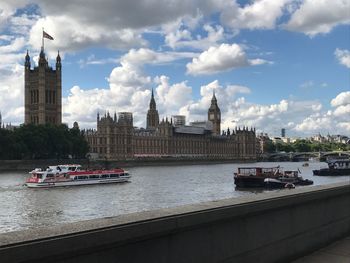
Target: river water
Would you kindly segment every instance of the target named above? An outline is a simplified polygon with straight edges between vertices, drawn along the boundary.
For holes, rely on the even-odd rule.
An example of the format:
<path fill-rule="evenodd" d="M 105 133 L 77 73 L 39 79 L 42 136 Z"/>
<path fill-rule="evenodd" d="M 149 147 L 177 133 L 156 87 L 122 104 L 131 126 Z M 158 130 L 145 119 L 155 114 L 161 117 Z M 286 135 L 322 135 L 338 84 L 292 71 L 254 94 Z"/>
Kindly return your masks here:
<path fill-rule="evenodd" d="M 240 166 L 275 166 L 279 165 L 285 169 L 300 169 L 303 177 L 314 180 L 314 185 L 327 184 L 343 181 L 350 182 L 350 176 L 334 177 L 318 177 L 312 175 L 312 170 L 327 166 L 326 163 L 311 162 L 309 167 L 302 167 L 302 163 L 287 162 L 283 163 L 268 163 L 241 164 L 230 164 L 188 165 L 141 167 L 135 167 L 128 169 L 132 176 L 131 182 L 118 184 L 42 189 L 29 189 L 22 185 L 29 176 L 27 172 L 20 171 L 12 172 L 0 172 L 0 233 L 37 227 L 57 225 L 63 223 L 80 221 L 89 219 L 107 217 L 136 212 L 203 202 L 247 195 L 254 195 L 259 194 L 263 191 L 244 191 L 236 190 L 233 181 L 233 172 Z"/>

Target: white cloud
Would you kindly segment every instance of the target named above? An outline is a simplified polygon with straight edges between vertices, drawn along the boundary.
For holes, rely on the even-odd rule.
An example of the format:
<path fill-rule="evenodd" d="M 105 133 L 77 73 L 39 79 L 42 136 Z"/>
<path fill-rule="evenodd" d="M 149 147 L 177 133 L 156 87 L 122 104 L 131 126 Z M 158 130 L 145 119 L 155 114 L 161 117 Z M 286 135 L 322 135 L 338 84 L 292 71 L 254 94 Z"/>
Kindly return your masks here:
<path fill-rule="evenodd" d="M 206 38 L 201 36 L 202 35 L 197 35 L 196 38 L 193 38 L 190 31 L 187 29 L 179 29 L 173 30 L 165 34 L 165 43 L 169 46 L 174 49 L 189 47 L 196 49 L 203 50 L 207 49 L 211 46 L 216 46 L 226 38 L 223 27 L 219 25 L 214 26 L 208 25 L 210 24 L 206 24 L 202 27 L 207 34 Z"/>
<path fill-rule="evenodd" d="M 312 37 L 318 34 L 324 33 L 322 34 L 328 33 L 336 26 L 342 24 L 350 24 L 350 1 L 346 0 L 334 0 L 330 1 L 326 0 L 304 0 L 298 10 L 293 13 L 290 20 L 285 26 L 286 29 L 293 31 L 301 32 L 306 34 Z"/>
<path fill-rule="evenodd" d="M 348 105 L 342 105 L 337 107 L 334 111 L 334 115 L 336 116 L 340 116 L 340 117 L 342 116 L 346 117 L 350 116 L 350 104 L 346 104 Z"/>
<path fill-rule="evenodd" d="M 334 107 L 342 106 L 346 105 L 350 105 L 350 91 L 345 91 L 347 92 L 342 92 L 335 97 L 335 98 L 331 100 L 331 105 Z"/>
<path fill-rule="evenodd" d="M 236 1 L 227 1 L 223 3 L 221 16 L 221 20 L 225 25 L 235 29 L 271 29 L 275 28 L 277 20 L 283 15 L 283 9 L 290 0 L 256 0 L 251 3 L 241 7 L 239 5 Z"/>
<path fill-rule="evenodd" d="M 171 51 L 163 52 L 157 52 L 150 49 L 145 48 L 141 48 L 139 49 L 132 49 L 119 60 L 121 60 L 121 64 L 126 65 L 133 67 L 139 67 L 146 64 L 162 64 L 185 58 L 191 58 L 197 54 L 190 52 L 169 52 Z"/>
<path fill-rule="evenodd" d="M 178 18 L 186 15 L 195 16 L 197 12 L 197 7 L 202 8 L 206 5 L 206 1 L 186 1 L 180 4 L 176 1 L 172 0 L 163 1 L 155 0 L 140 0 L 118 1 L 111 0 L 89 1 L 85 1 L 82 5 L 80 0 L 72 0 L 63 4 L 55 1 L 35 0 L 40 6 L 44 15 L 49 16 L 57 16 L 61 14 L 66 14 L 66 16 L 73 18 L 80 24 L 91 25 L 107 29 L 125 29 L 123 28 L 139 29 L 158 25 L 172 21 L 174 21 Z"/>
<path fill-rule="evenodd" d="M 23 7 L 27 4 L 27 0 L 21 0 L 3 1 L 4 0 L 0 1 L 0 31 L 3 27 L 7 26 L 10 22 L 11 18 L 18 8 Z"/>
<path fill-rule="evenodd" d="M 334 53 L 340 64 L 344 65 L 345 66 L 348 68 L 350 68 L 350 51 L 345 49 L 343 50 L 337 48 Z"/>
<path fill-rule="evenodd" d="M 186 81 L 185 81 L 171 85 L 167 76 L 162 76 L 155 78 L 155 82 L 159 84 L 156 88 L 157 102 L 157 106 L 159 107 L 160 113 L 170 116 L 171 115 L 178 114 L 179 109 L 186 105 L 191 101 L 192 95 L 192 88 L 187 85 Z"/>
<path fill-rule="evenodd" d="M 312 114 L 306 118 L 295 127 L 295 131 L 304 132 L 304 133 L 309 132 L 314 133 L 322 131 L 324 132 L 328 132 L 331 134 L 348 134 L 350 131 L 350 123 L 349 119 L 350 111 L 350 91 L 346 91 L 338 94 L 335 98 L 331 100 L 331 106 L 334 107 L 334 110 L 330 110 L 326 112 L 322 112 L 321 110 L 317 110 Z"/>
<path fill-rule="evenodd" d="M 193 58 L 192 62 L 187 64 L 187 73 L 194 75 L 207 74 L 211 74 L 219 72 L 247 66 L 252 65 L 258 65 L 262 64 L 269 63 L 267 60 L 259 59 L 247 60 L 245 52 L 242 47 L 236 44 L 222 44 L 218 47 L 211 47 L 206 51 L 202 52 L 198 57 Z"/>
<path fill-rule="evenodd" d="M 41 45 L 42 28 L 44 27 L 46 32 L 47 32 L 54 37 L 54 41 L 46 40 L 45 50 L 47 50 L 49 55 L 52 54 L 56 54 L 58 49 L 64 52 L 72 52 L 84 49 L 90 46 L 94 46 L 103 45 L 110 48 L 123 49 L 135 46 L 141 46 L 146 45 L 146 42 L 142 39 L 141 32 L 129 29 L 121 29 L 107 30 L 93 24 L 89 25 L 79 23 L 74 19 L 65 15 L 59 16 L 49 16 L 38 19 L 32 28 L 31 27 L 29 42 L 33 49 L 38 50 Z"/>
<path fill-rule="evenodd" d="M 301 132 L 307 132 L 316 133 L 322 130 L 328 130 L 328 131 L 332 130 L 333 126 L 332 120 L 329 117 L 325 116 L 320 117 L 318 116 L 310 116 L 305 119 L 300 123 L 296 125 L 295 130 Z"/>
<path fill-rule="evenodd" d="M 153 80 L 148 76 L 143 73 L 142 66 L 146 64 L 165 63 L 187 56 L 186 53 L 169 52 L 164 54 L 148 49 L 133 49 L 120 58 L 120 66 L 116 67 L 112 70 L 108 79 L 109 84 L 109 88 L 99 89 L 85 90 L 77 86 L 72 88 L 68 97 L 64 101 L 63 110 L 64 108 L 64 121 L 71 125 L 76 120 L 81 121 L 80 127 L 93 127 L 96 125 L 95 120 L 96 113 L 107 110 L 112 113 L 116 111 L 128 111 L 133 112 L 134 116 L 135 125 L 144 127 L 150 96 L 150 90 L 152 86 L 157 85 L 155 95 L 156 93 L 157 105 L 160 113 L 169 114 L 177 114 L 179 107 L 188 103 L 191 98 L 192 88 L 187 85 L 185 81 L 180 83 L 170 84 L 168 77 L 164 76 L 157 77 Z"/>
<path fill-rule="evenodd" d="M 2 114 L 2 118 L 4 123 L 8 123 L 17 124 L 23 123 L 24 119 L 24 105 L 23 86 L 23 82 L 18 80 L 23 80 L 24 76 L 24 70 L 22 65 L 18 64 L 14 64 L 12 67 L 5 69 L 0 69 L 0 110 Z"/>

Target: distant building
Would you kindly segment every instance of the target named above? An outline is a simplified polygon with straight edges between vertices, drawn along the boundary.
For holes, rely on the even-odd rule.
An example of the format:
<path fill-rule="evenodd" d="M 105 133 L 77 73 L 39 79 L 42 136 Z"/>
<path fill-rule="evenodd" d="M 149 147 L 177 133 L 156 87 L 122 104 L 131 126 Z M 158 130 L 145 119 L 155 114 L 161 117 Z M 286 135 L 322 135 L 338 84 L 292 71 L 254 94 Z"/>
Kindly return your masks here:
<path fill-rule="evenodd" d="M 285 138 L 286 134 L 286 130 L 287 129 L 283 128 L 281 130 L 281 137 L 284 138 Z"/>
<path fill-rule="evenodd" d="M 269 137 L 267 133 L 260 133 L 257 137 L 257 143 L 258 141 L 257 148 L 257 153 L 265 153 L 268 143 L 272 142 L 272 141 Z"/>
<path fill-rule="evenodd" d="M 250 129 L 246 128 L 234 130 L 228 134 L 220 135 L 220 123 L 221 119 L 220 112 L 215 95 L 213 94 L 211 105 L 208 111 L 208 122 L 197 123 L 187 126 L 181 117 L 180 125 L 174 124 L 173 119 L 164 118 L 157 124 L 158 113 L 156 110 L 156 105 L 152 91 L 150 107 L 147 114 L 147 128 L 134 129 L 132 113 L 119 113 L 118 119 L 115 112 L 113 119 L 108 112 L 103 117 L 97 116 L 97 130 L 85 130 L 86 138 L 90 146 L 91 156 L 96 156 L 102 159 L 112 159 L 117 160 L 124 159 L 147 158 L 164 158 L 168 157 L 183 158 L 200 158 L 242 160 L 256 160 L 256 144 L 255 129 Z"/>
<path fill-rule="evenodd" d="M 45 57 L 43 46 L 39 56 L 38 66 L 31 69 L 31 63 L 28 51 L 25 57 L 25 65 L 24 69 L 25 73 L 24 82 L 25 116 L 25 124 L 33 123 L 34 124 L 44 124 L 49 123 L 60 125 L 62 121 L 62 107 L 61 102 L 62 98 L 61 59 L 59 53 L 56 58 L 56 70 L 52 69 L 48 64 L 48 61 Z"/>

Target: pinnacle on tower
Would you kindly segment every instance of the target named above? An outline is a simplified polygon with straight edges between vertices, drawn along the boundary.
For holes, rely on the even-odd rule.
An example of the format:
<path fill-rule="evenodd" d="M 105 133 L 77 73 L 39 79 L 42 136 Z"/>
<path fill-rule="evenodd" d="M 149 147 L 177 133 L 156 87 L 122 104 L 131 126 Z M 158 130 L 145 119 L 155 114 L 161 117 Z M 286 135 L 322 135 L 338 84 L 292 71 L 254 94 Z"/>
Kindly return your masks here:
<path fill-rule="evenodd" d="M 30 59 L 29 52 L 28 49 L 25 57 L 25 66 L 29 68 L 30 68 Z"/>
<path fill-rule="evenodd" d="M 56 59 L 56 63 L 61 63 L 61 58 L 59 53 L 59 49 L 58 52 Z"/>
<path fill-rule="evenodd" d="M 44 48 L 42 45 L 41 50 L 39 56 L 39 58 L 41 58 L 45 59 L 45 55 Z"/>

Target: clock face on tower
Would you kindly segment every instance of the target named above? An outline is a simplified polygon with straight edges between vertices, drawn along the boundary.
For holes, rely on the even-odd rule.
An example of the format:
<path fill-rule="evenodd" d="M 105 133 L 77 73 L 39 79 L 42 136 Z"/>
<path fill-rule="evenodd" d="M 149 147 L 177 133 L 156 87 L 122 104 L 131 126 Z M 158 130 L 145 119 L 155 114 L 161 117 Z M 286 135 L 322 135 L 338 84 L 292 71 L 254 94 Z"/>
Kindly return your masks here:
<path fill-rule="evenodd" d="M 214 113 L 210 113 L 209 117 L 210 119 L 214 119 Z"/>

